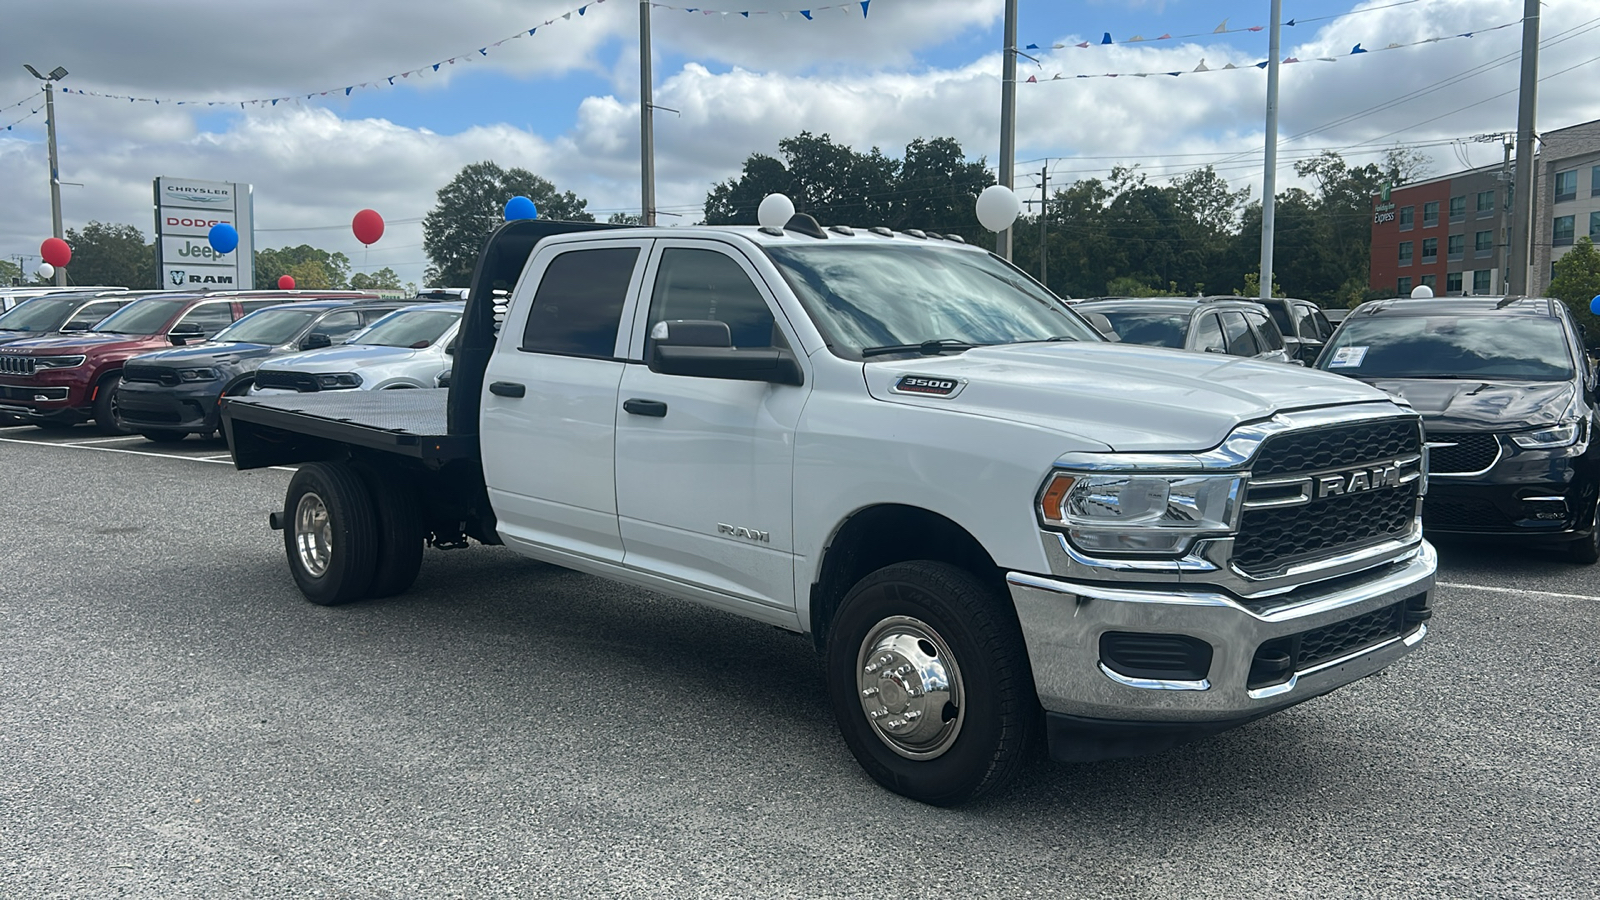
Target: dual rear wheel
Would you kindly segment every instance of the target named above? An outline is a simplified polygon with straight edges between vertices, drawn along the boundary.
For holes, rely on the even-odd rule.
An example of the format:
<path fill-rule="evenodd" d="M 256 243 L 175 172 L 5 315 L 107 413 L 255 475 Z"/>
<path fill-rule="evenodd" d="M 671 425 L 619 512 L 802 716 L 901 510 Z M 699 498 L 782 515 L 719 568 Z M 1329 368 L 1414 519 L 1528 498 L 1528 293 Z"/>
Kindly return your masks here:
<path fill-rule="evenodd" d="M 420 569 L 424 538 L 422 513 L 415 490 L 398 475 L 359 464 L 343 463 L 312 463 L 300 467 L 291 481 L 286 496 L 283 523 L 285 549 L 296 584 L 309 601 L 323 605 L 336 605 L 368 598 L 380 598 L 402 593 L 412 585 Z"/>

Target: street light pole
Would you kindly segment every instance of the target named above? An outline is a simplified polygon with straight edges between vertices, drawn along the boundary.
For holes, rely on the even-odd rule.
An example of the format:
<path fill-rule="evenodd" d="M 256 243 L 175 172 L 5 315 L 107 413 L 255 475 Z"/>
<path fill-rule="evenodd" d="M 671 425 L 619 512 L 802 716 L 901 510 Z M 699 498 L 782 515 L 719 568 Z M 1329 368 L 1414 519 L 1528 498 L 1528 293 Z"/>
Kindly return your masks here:
<path fill-rule="evenodd" d="M 1538 73 L 1538 51 L 1540 24 L 1540 0 L 1525 0 L 1524 9 L 1516 148 L 1511 226 L 1511 240 L 1508 271 L 1501 273 L 1505 295 L 1525 295 L 1529 289 L 1529 271 L 1531 264 L 1530 240 L 1532 211 L 1537 208 L 1534 195 L 1536 150 L 1534 146 Z"/>
<path fill-rule="evenodd" d="M 653 125 L 653 103 L 650 26 L 650 0 L 640 0 L 640 72 L 641 94 L 641 224 L 651 226 L 656 225 Z"/>
<path fill-rule="evenodd" d="M 1279 85 L 1281 18 L 1282 0 L 1271 0 L 1266 118 L 1265 155 L 1264 169 L 1259 297 L 1266 300 L 1272 297 L 1275 218 L 1275 179 L 1277 163 Z"/>
<path fill-rule="evenodd" d="M 1004 39 L 1000 152 L 998 184 L 1014 190 L 1016 58 L 1017 0 L 1006 0 L 1004 24 Z M 996 253 L 1008 260 L 1012 258 L 1012 246 L 1013 230 L 1009 227 L 996 236 Z"/>
<path fill-rule="evenodd" d="M 57 239 L 64 238 L 60 191 L 60 181 L 56 134 L 56 120 L 53 104 L 53 83 L 69 74 L 63 67 L 57 67 L 47 75 L 42 75 L 30 65 L 25 64 L 25 68 L 35 77 L 43 81 L 46 100 L 48 156 L 52 210 L 52 233 Z M 64 269 L 58 268 L 53 276 L 57 286 L 66 286 L 66 274 Z"/>

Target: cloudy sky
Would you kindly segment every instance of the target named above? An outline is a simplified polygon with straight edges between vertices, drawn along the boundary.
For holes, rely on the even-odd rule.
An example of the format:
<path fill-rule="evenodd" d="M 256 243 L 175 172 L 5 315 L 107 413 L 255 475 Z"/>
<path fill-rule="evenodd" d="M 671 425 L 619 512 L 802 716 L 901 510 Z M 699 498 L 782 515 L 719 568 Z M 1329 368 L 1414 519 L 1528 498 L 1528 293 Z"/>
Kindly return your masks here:
<path fill-rule="evenodd" d="M 626 0 L 554 0 L 359 0 L 221 4 L 196 0 L 58 0 L 7 8 L 1 42 L 0 257 L 24 256 L 30 271 L 50 227 L 44 116 L 24 64 L 71 71 L 63 87 L 113 96 L 57 95 L 62 181 L 66 227 L 96 220 L 152 228 L 151 179 L 158 175 L 252 183 L 259 248 L 308 243 L 349 254 L 358 270 L 391 266 L 406 280 L 421 279 L 421 222 L 440 188 L 466 163 L 487 159 L 530 169 L 586 199 L 597 218 L 638 209 L 638 2 Z M 915 137 L 955 136 L 973 159 L 998 157 L 1003 0 L 871 0 L 869 12 L 829 0 L 712 0 L 694 13 L 682 10 L 702 0 L 674 0 L 653 9 L 655 103 L 678 111 L 656 114 L 658 204 L 664 223 L 697 221 L 708 188 L 735 175 L 750 152 L 775 153 L 777 140 L 804 130 L 896 155 Z M 1265 74 L 1252 66 L 1267 56 L 1267 24 L 1267 0 L 1020 0 L 1019 41 L 1039 61 L 1020 60 L 1018 98 L 1018 190 L 1026 194 L 1046 164 L 1056 184 L 1137 163 L 1154 177 L 1169 177 L 1210 162 L 1237 185 L 1260 186 Z M 1307 61 L 1283 68 L 1280 186 L 1291 180 L 1294 159 L 1331 147 L 1362 163 L 1401 141 L 1431 155 L 1436 175 L 1499 159 L 1499 144 L 1458 140 L 1515 128 L 1520 27 L 1487 30 L 1520 19 L 1522 0 L 1286 0 L 1283 55 Z M 1543 6 L 1539 129 L 1548 130 L 1600 117 L 1600 9 L 1590 0 L 1550 0 Z M 364 206 L 378 210 L 390 224 L 381 242 L 365 251 L 350 233 L 350 217 Z M 1477 35 L 1390 50 L 1384 47 L 1463 33 Z M 1072 77 L 1171 71 L 1181 77 Z M 239 102 L 283 97 L 277 105 Z"/>

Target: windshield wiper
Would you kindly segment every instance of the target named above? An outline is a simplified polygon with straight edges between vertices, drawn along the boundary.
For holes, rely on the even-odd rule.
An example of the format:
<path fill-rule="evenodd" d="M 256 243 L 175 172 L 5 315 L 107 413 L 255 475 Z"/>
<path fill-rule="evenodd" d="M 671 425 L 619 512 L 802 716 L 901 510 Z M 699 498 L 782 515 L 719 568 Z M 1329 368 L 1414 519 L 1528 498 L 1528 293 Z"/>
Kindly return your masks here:
<path fill-rule="evenodd" d="M 936 339 L 913 344 L 888 345 L 865 348 L 861 352 L 863 358 L 889 354 L 914 352 L 929 356 L 949 351 L 960 352 L 984 345 L 953 339 Z"/>

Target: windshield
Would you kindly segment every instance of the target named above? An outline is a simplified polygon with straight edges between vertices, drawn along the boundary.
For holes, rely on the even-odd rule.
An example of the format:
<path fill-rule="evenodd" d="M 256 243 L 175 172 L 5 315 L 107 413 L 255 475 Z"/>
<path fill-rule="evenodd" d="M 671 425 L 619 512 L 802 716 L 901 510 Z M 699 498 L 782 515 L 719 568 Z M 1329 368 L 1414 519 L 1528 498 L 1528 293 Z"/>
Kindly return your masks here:
<path fill-rule="evenodd" d="M 318 314 L 319 310 L 311 309 L 265 309 L 246 316 L 216 334 L 211 340 L 276 345 L 289 341 Z"/>
<path fill-rule="evenodd" d="M 166 323 L 194 301 L 193 297 L 180 297 L 148 298 L 134 302 L 103 320 L 90 330 L 94 332 L 133 335 L 152 335 L 161 332 Z"/>
<path fill-rule="evenodd" d="M 1365 378 L 1458 378 L 1557 381 L 1571 379 L 1574 370 L 1564 329 L 1557 319 L 1515 316 L 1429 315 L 1349 319 L 1333 343 L 1328 346 L 1318 361 L 1319 368 Z"/>
<path fill-rule="evenodd" d="M 431 345 L 453 324 L 461 317 L 461 309 L 423 309 L 419 310 L 402 310 L 388 315 L 348 342 L 352 344 L 385 346 L 406 348 Z"/>
<path fill-rule="evenodd" d="M 1114 332 L 1122 342 L 1180 349 L 1184 347 L 1190 316 L 1185 313 L 1145 312 L 1126 310 L 1093 309 L 1092 311 L 1102 313 L 1110 322 Z"/>
<path fill-rule="evenodd" d="M 863 349 L 944 341 L 962 344 L 992 344 L 1050 340 L 1098 341 L 1102 338 L 1055 297 L 1014 269 L 987 254 L 896 244 L 878 244 L 786 246 L 765 248 L 835 352 L 850 358 L 862 358 Z"/>
<path fill-rule="evenodd" d="M 81 298 L 36 298 L 24 302 L 0 317 L 0 330 L 10 330 L 28 332 L 47 332 L 57 330 L 83 301 Z"/>

